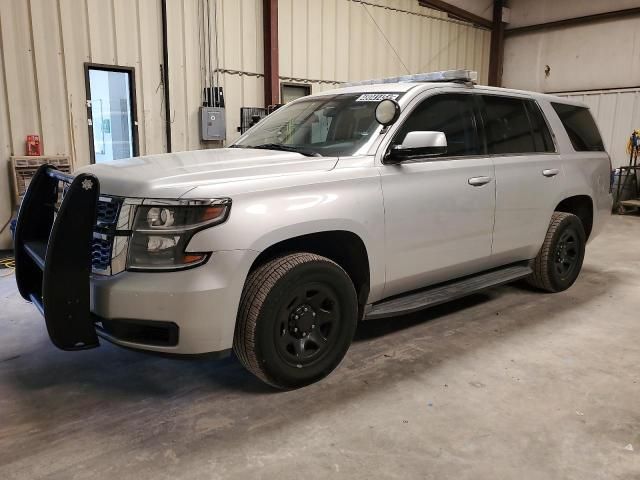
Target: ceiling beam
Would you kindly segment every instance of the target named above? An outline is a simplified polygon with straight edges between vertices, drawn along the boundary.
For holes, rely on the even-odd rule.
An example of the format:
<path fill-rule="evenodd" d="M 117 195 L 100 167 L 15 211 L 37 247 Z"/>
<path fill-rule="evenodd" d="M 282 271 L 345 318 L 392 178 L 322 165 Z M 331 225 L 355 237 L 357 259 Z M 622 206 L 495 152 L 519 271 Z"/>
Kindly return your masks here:
<path fill-rule="evenodd" d="M 640 15 L 640 7 L 619 10 L 571 18 L 539 24 L 530 25 L 508 29 L 504 32 L 507 36 L 516 35 L 516 34 L 539 31 L 551 28 L 555 28 L 567 26 L 573 26 L 622 17 Z"/>
<path fill-rule="evenodd" d="M 265 107 L 280 103 L 279 94 L 279 62 L 278 39 L 278 0 L 263 0 L 263 16 L 264 26 L 263 30 L 264 40 L 264 83 Z"/>
<path fill-rule="evenodd" d="M 493 25 L 492 21 L 486 19 L 461 8 L 441 0 L 419 0 L 419 4 L 424 7 L 442 11 L 450 15 L 459 19 L 487 29 L 491 29 Z"/>

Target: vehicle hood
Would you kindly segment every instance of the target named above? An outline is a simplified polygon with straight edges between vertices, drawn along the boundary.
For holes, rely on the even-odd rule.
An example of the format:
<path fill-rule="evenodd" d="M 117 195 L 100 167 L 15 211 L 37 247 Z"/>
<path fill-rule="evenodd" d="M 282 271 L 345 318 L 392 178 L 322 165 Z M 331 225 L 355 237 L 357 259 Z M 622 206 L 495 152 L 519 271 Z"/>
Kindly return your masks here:
<path fill-rule="evenodd" d="M 215 149 L 153 155 L 103 162 L 78 169 L 77 172 L 85 172 L 95 174 L 99 180 L 101 193 L 111 195 L 127 197 L 170 198 L 178 198 L 197 187 L 256 179 L 331 170 L 339 159 L 330 157 L 307 157 L 297 153 L 258 149 L 221 148 Z"/>

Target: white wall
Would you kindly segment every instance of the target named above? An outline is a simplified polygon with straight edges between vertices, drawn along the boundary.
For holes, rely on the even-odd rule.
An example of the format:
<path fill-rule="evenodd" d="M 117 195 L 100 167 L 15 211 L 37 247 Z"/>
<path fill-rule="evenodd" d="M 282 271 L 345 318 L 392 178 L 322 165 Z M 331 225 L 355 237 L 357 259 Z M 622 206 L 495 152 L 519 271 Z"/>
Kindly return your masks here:
<path fill-rule="evenodd" d="M 530 25 L 537 24 L 602 13 L 632 8 L 640 6 L 639 0 L 507 0 L 508 5 L 511 9 L 511 15 L 509 28 L 513 28 Z"/>
<path fill-rule="evenodd" d="M 490 36 L 489 30 L 474 27 L 467 23 L 450 19 L 445 13 L 419 6 L 417 0 L 294 0 L 279 0 L 279 25 L 280 71 L 281 80 L 312 84 L 313 92 L 336 87 L 337 82 L 459 68 L 467 68 L 478 71 L 480 83 L 487 83 Z"/>
<path fill-rule="evenodd" d="M 601 131 L 606 148 L 611 155 L 614 166 L 627 164 L 626 143 L 633 129 L 640 128 L 640 30 L 640 15 L 636 15 L 584 24 L 559 27 L 528 33 L 506 35 L 503 81 L 505 87 L 546 92 L 569 92 L 560 95 L 583 101 L 589 106 Z M 511 11 L 511 22 L 507 28 L 513 28 L 640 6 L 640 0 L 537 0 L 508 0 Z M 544 74 L 546 64 L 550 67 L 549 75 Z"/>
<path fill-rule="evenodd" d="M 13 214 L 8 167 L 10 155 L 23 155 L 26 134 L 40 134 L 44 155 L 65 155 L 71 157 L 74 167 L 88 164 L 90 157 L 84 70 L 84 62 L 134 67 L 140 155 L 166 152 L 165 122 L 171 122 L 173 151 L 218 147 L 219 143 L 200 142 L 199 108 L 207 68 L 223 70 L 216 77 L 225 90 L 228 142 L 236 138 L 241 106 L 262 107 L 264 101 L 262 0 L 168 0 L 168 43 L 171 109 L 169 118 L 165 117 L 164 93 L 160 66 L 163 62 L 160 0 L 0 0 L 0 230 Z M 314 91 L 335 87 L 340 81 L 404 74 L 405 69 L 374 23 L 378 24 L 411 72 L 463 68 L 478 70 L 481 84 L 487 79 L 490 35 L 488 31 L 448 17 L 443 13 L 419 6 L 415 0 L 279 0 L 280 80 L 311 84 Z M 0 235 L 0 248 L 9 248 L 9 231 L 7 227 Z M 203 21 L 211 25 L 210 34 L 205 33 Z M 209 39 L 211 44 L 211 55 L 204 51 Z"/>
<path fill-rule="evenodd" d="M 554 28 L 528 33 L 506 35 L 503 79 L 503 85 L 507 87 L 546 92 L 635 87 L 640 84 L 640 15 L 625 17 L 586 24 Z M 574 17 L 639 6 L 640 0 L 606 0 L 592 1 L 570 0 L 561 1 L 553 0 L 510 0 L 511 20 L 509 28 L 549 22 Z M 549 75 L 544 74 L 546 65 L 550 67 Z"/>
<path fill-rule="evenodd" d="M 69 155 L 75 168 L 88 164 L 90 159 L 84 68 L 85 62 L 134 67 L 135 76 L 140 155 L 166 152 L 164 94 L 160 69 L 162 56 L 160 0 L 0 0 L 0 231 L 10 218 L 14 209 L 9 180 L 9 156 L 25 154 L 24 142 L 28 134 L 40 134 L 44 155 Z M 200 46 L 204 42 L 200 25 L 206 14 L 201 0 L 168 0 L 168 18 L 172 143 L 173 151 L 215 147 L 220 145 L 200 142 L 198 108 L 201 103 L 202 76 L 204 69 Z M 232 69 L 262 74 L 262 0 L 212 0 L 210 13 L 211 36 L 218 39 L 218 63 L 213 59 L 211 68 Z M 220 84 L 225 87 L 227 103 L 227 137 L 237 137 L 240 105 L 261 106 L 263 102 L 263 78 L 220 73 Z M 9 228 L 0 233 L 0 249 L 10 247 Z"/>

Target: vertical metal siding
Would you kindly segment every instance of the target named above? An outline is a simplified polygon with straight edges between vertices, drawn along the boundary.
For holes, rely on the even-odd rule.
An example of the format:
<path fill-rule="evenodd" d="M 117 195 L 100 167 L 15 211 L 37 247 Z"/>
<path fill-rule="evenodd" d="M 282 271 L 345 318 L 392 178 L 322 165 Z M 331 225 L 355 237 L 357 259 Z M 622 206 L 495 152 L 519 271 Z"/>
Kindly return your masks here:
<path fill-rule="evenodd" d="M 640 88 L 632 88 L 609 91 L 596 91 L 563 93 L 557 95 L 583 102 L 588 105 L 599 127 L 606 148 L 611 156 L 614 167 L 627 164 L 629 159 L 626 150 L 626 144 L 633 130 L 640 129 Z"/>
<path fill-rule="evenodd" d="M 44 155 L 69 155 L 76 167 L 88 164 L 90 159 L 85 90 L 84 62 L 125 65 L 135 68 L 140 154 L 163 151 L 165 147 L 161 84 L 160 79 L 161 47 L 159 2 L 148 0 L 0 0 L 1 80 L 0 85 L 0 156 L 4 173 L 10 155 L 23 155 L 26 134 L 40 134 Z M 8 175 L 0 175 L 0 230 L 11 215 L 11 190 Z M 0 234 L 0 249 L 9 246 L 8 228 Z"/>
<path fill-rule="evenodd" d="M 343 81 L 389 76 L 410 73 L 458 68 L 478 70 L 480 83 L 487 83 L 490 32 L 447 17 L 444 13 L 421 7 L 415 0 L 279 0 L 280 80 L 312 84 L 313 91 L 320 91 Z"/>
<path fill-rule="evenodd" d="M 263 106 L 263 38 L 262 0 L 210 0 L 211 60 L 202 51 L 207 41 L 203 36 L 204 0 L 168 0 L 169 62 L 171 106 L 170 119 L 165 118 L 161 70 L 162 54 L 160 0 L 0 0 L 0 162 L 5 172 L 9 156 L 23 154 L 25 137 L 29 133 L 40 134 L 45 155 L 69 155 L 76 168 L 88 164 L 90 158 L 85 89 L 84 62 L 121 65 L 135 68 L 140 155 L 166 151 L 165 121 L 171 121 L 174 150 L 218 147 L 219 142 L 203 143 L 199 140 L 199 109 L 207 64 L 219 72 L 213 75 L 225 89 L 227 113 L 227 143 L 238 137 L 240 106 Z M 420 7 L 416 0 L 368 0 L 366 6 L 355 0 L 279 0 L 280 75 L 283 81 L 300 79 L 311 82 L 314 91 L 332 88 L 340 81 L 405 73 L 404 69 L 373 22 L 373 17 L 412 72 L 460 67 L 479 70 L 481 82 L 486 82 L 490 33 L 447 18 L 445 14 Z M 10 187 L 7 175 L 0 175 L 0 229 L 11 215 Z M 0 249 L 9 246 L 8 228 L 0 236 Z"/>

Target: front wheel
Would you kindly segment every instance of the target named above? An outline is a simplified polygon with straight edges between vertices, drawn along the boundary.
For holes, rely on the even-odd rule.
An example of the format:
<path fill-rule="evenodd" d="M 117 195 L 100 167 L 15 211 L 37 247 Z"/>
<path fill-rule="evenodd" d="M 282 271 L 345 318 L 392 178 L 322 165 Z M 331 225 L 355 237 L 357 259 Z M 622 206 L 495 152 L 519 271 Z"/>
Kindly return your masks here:
<path fill-rule="evenodd" d="M 252 373 L 265 382 L 277 388 L 286 389 L 296 388 L 315 382 L 329 374 L 340 362 L 346 353 L 354 334 L 357 322 L 358 306 L 356 292 L 350 277 L 338 264 L 324 257 L 309 253 L 294 253 L 274 259 L 256 268 L 248 277 L 241 298 L 234 338 L 234 350 L 243 365 Z"/>
<path fill-rule="evenodd" d="M 585 252 L 586 237 L 581 220 L 575 215 L 562 212 L 554 212 L 543 244 L 538 254 L 532 263 L 533 272 L 528 279 L 529 284 L 549 292 L 559 292 L 567 289 L 576 281 L 581 269 Z"/>

